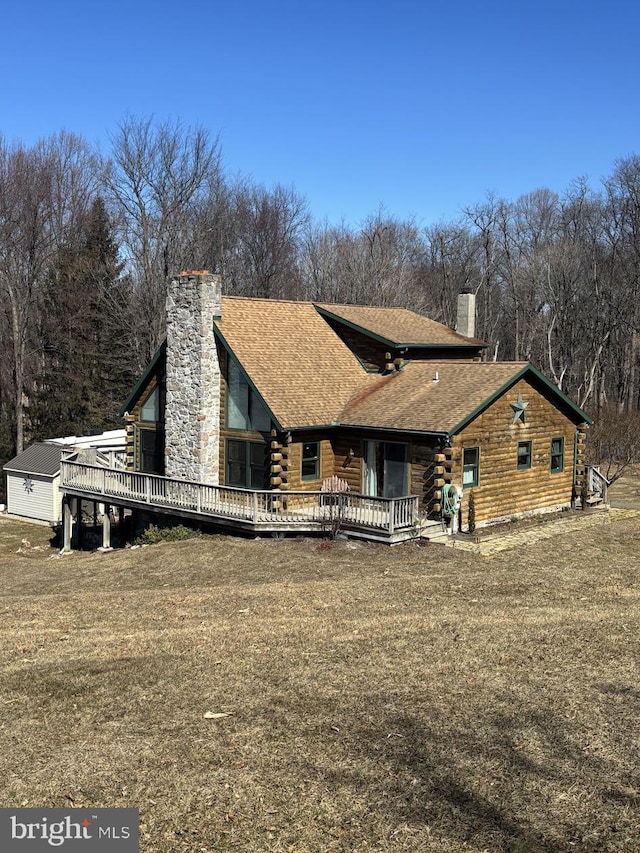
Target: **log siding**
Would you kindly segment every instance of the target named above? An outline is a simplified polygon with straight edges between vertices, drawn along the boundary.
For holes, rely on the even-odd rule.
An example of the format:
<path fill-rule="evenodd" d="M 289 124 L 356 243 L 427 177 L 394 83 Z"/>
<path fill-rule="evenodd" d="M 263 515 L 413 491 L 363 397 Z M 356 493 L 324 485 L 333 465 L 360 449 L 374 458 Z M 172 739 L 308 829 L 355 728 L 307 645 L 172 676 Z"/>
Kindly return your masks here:
<path fill-rule="evenodd" d="M 574 496 L 574 469 L 573 448 L 578 427 L 569 417 L 525 380 L 521 381 L 483 412 L 458 435 L 452 439 L 452 471 L 454 481 L 462 485 L 464 448 L 479 447 L 478 485 L 474 487 L 476 523 L 522 516 L 539 510 L 550 510 L 570 505 Z M 552 471 L 552 440 L 563 438 L 562 471 Z M 531 464 L 527 468 L 519 467 L 518 446 L 524 442 L 531 442 Z M 524 423 L 516 419 L 511 404 L 516 402 L 518 392 L 527 404 Z M 463 528 L 467 522 L 469 488 L 465 488 L 462 506 Z"/>

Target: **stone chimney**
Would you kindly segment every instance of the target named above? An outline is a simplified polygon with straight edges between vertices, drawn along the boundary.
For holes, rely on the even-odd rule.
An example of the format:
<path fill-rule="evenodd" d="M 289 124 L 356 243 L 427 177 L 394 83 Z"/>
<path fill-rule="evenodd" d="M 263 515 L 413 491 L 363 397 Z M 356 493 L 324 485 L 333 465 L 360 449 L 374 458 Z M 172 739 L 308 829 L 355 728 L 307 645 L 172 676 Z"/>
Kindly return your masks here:
<path fill-rule="evenodd" d="M 166 304 L 167 340 L 165 428 L 165 476 L 215 485 L 219 484 L 219 467 L 220 371 L 213 328 L 213 318 L 221 316 L 221 278 L 204 271 L 185 271 L 170 281 Z"/>
<path fill-rule="evenodd" d="M 458 295 L 457 306 L 457 314 L 456 331 L 463 336 L 471 338 L 475 338 L 475 326 L 476 298 L 474 293 L 469 290 L 464 290 Z"/>

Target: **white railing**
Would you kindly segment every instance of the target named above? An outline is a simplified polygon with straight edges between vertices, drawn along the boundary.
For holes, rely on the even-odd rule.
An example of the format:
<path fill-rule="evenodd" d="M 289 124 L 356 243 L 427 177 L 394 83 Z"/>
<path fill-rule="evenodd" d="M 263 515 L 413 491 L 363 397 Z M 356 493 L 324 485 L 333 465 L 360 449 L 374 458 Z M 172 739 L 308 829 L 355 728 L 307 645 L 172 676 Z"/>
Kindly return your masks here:
<path fill-rule="evenodd" d="M 214 516 L 247 521 L 255 525 L 283 525 L 307 524 L 337 530 L 341 527 L 371 528 L 392 533 L 414 527 L 418 512 L 418 497 L 382 498 L 347 492 L 299 491 L 257 491 L 225 486 L 216 486 L 168 478 L 155 475 L 104 468 L 98 466 L 63 460 L 61 464 L 61 487 L 106 502 L 110 499 L 115 503 L 120 499 L 149 506 L 188 511 L 203 516 Z"/>

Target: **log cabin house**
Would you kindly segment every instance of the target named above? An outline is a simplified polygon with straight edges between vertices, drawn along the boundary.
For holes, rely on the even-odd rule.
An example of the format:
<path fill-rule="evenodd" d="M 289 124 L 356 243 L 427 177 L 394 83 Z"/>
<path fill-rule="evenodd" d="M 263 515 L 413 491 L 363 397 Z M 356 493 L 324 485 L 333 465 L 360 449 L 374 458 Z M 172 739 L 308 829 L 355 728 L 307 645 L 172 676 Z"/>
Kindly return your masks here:
<path fill-rule="evenodd" d="M 484 343 L 474 337 L 474 294 L 459 295 L 457 331 L 405 309 L 222 296 L 219 278 L 202 271 L 182 273 L 171 282 L 167 302 L 167 337 L 121 410 L 127 428 L 127 470 L 140 478 L 109 492 L 113 505 L 135 506 L 134 491 L 149 509 L 188 514 L 207 506 L 211 519 L 259 530 L 312 530 L 326 522 L 326 508 L 345 507 L 338 521 L 347 534 L 393 542 L 439 527 L 453 515 L 466 524 L 469 495 L 473 490 L 477 525 L 570 507 L 584 473 L 584 443 L 589 417 L 529 362 L 482 362 Z M 70 496 L 103 489 L 95 499 L 106 500 L 104 488 L 93 485 L 77 459 L 67 468 L 62 489 Z M 208 488 L 207 497 L 188 491 L 187 484 Z M 224 501 L 235 502 L 236 511 L 225 510 Z M 462 491 L 460 506 L 451 499 Z"/>

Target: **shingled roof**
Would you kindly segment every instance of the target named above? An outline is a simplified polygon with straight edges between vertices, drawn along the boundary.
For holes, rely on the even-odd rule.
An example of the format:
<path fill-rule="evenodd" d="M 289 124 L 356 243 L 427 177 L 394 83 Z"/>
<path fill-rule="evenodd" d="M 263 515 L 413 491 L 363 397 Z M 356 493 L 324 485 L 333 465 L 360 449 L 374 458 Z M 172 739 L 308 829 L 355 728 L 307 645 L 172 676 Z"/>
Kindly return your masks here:
<path fill-rule="evenodd" d="M 441 324 L 402 308 L 318 304 L 307 302 L 223 296 L 221 317 L 214 320 L 214 331 L 222 343 L 239 363 L 248 380 L 264 402 L 280 430 L 337 425 L 401 431 L 453 434 L 519 379 L 525 375 L 555 397 L 576 422 L 589 419 L 560 390 L 527 362 L 480 362 L 464 356 L 465 345 L 477 350 L 482 342 L 459 335 Z M 387 375 L 367 372 L 351 350 L 326 320 L 336 317 L 395 347 L 461 346 L 461 358 L 443 360 L 411 360 L 410 348 L 404 368 Z M 158 358 L 164 358 L 164 344 L 123 407 L 129 409 Z"/>
<path fill-rule="evenodd" d="M 415 361 L 406 365 L 400 372 L 378 377 L 366 388 L 355 394 L 343 410 L 340 421 L 342 425 L 415 432 L 432 432 L 452 435 L 458 432 L 478 414 L 522 378 L 552 396 L 576 423 L 583 421 L 591 422 L 588 416 L 542 374 L 527 362 L 449 361 Z"/>
<path fill-rule="evenodd" d="M 341 414 L 341 423 L 345 425 L 418 432 L 452 433 L 469 415 L 518 379 L 529 365 L 525 362 L 488 363 L 457 361 L 410 362 L 400 372 L 378 377 L 369 387 L 354 395 Z"/>
<path fill-rule="evenodd" d="M 527 373 L 536 382 L 544 384 L 579 420 L 587 417 L 548 380 L 527 362 L 481 362 L 469 360 L 411 361 L 400 371 L 385 375 L 367 373 L 351 351 L 324 319 L 327 313 L 346 319 L 398 346 L 408 345 L 479 343 L 406 309 L 359 306 L 333 306 L 294 301 L 231 297 L 222 299 L 222 318 L 215 321 L 217 333 L 235 357 L 282 429 L 334 425 L 453 434 L 477 412 Z"/>
<path fill-rule="evenodd" d="M 279 424 L 283 428 L 331 424 L 337 422 L 344 406 L 368 378 L 358 360 L 315 309 L 312 303 L 291 301 L 222 296 L 222 318 L 215 321 L 216 331 L 237 360 Z"/>
<path fill-rule="evenodd" d="M 436 346 L 469 346 L 475 349 L 485 345 L 479 339 L 464 337 L 443 324 L 404 308 L 316 303 L 317 309 L 329 318 L 335 318 L 349 326 L 362 332 L 394 348 Z"/>

